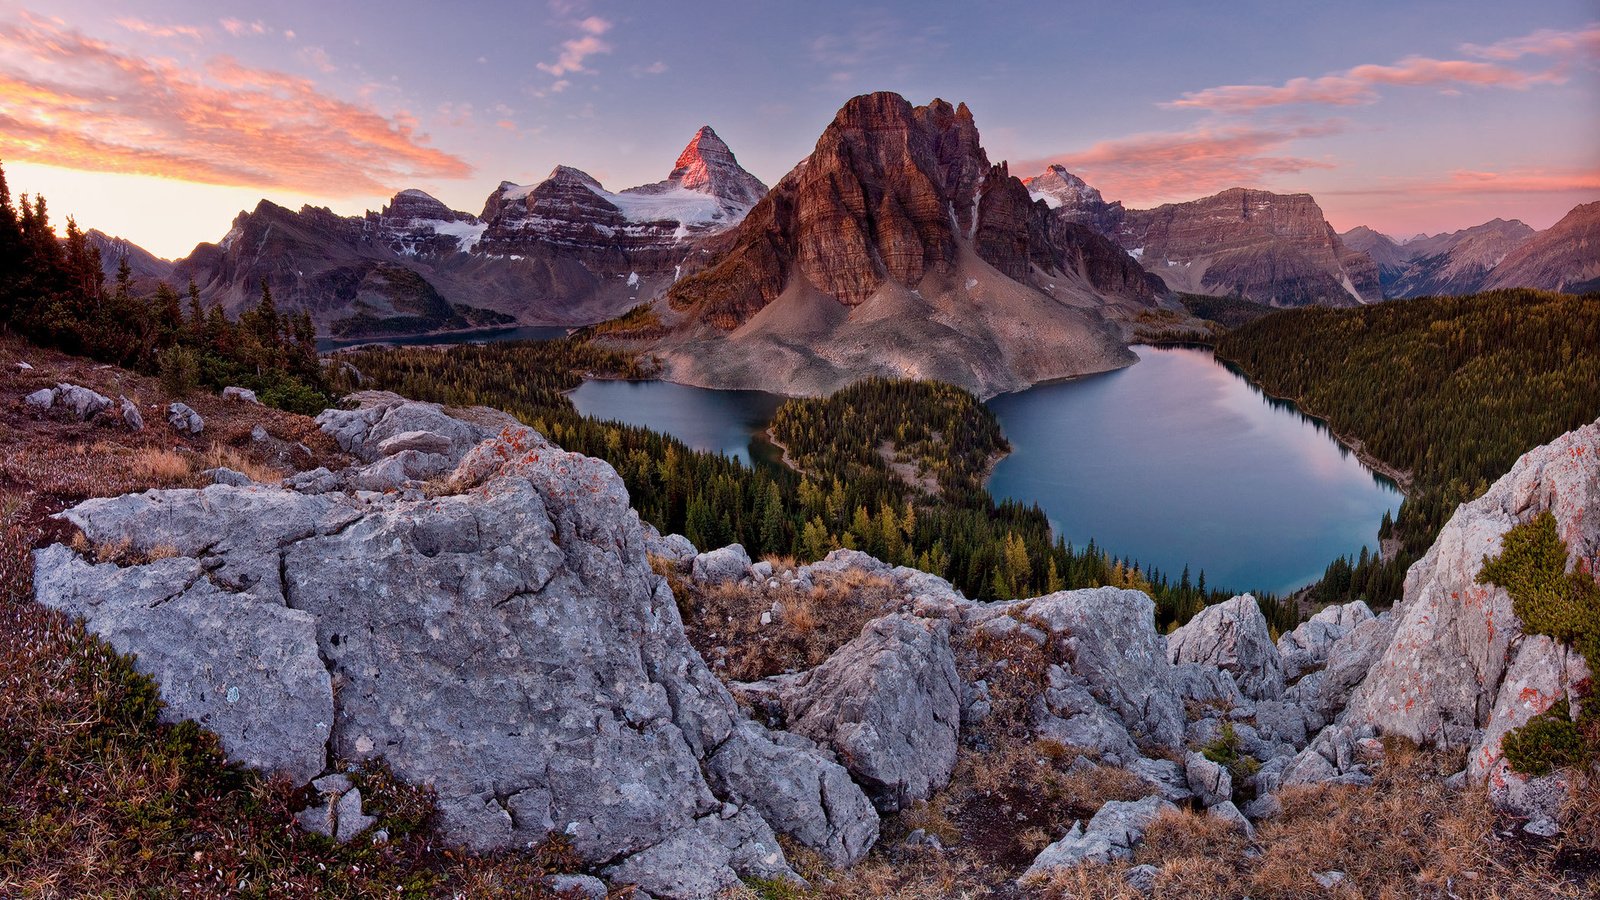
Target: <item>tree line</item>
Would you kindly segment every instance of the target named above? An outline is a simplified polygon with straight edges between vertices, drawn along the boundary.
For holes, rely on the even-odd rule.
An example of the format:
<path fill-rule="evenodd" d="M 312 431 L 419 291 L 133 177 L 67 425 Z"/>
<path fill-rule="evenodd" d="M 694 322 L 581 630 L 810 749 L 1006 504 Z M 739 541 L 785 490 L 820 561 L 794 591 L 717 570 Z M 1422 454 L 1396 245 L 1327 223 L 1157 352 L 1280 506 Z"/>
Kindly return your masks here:
<path fill-rule="evenodd" d="M 1359 439 L 1373 456 L 1410 473 L 1411 485 L 1397 517 L 1384 522 L 1379 535 L 1394 551 L 1387 556 L 1365 553 L 1331 562 L 1315 596 L 1328 603 L 1360 598 L 1385 605 L 1399 598 L 1406 569 L 1426 551 L 1458 505 L 1482 495 L 1523 453 L 1600 416 L 1600 295 L 1577 296 L 1529 290 L 1502 290 L 1470 296 L 1419 298 L 1351 309 L 1306 308 L 1276 313 L 1242 326 L 1217 341 L 1217 356 L 1238 366 L 1270 394 L 1291 399 L 1304 410 L 1326 420 L 1336 432 Z"/>
<path fill-rule="evenodd" d="M 253 389 L 264 403 L 299 412 L 315 413 L 331 403 L 315 344 L 315 329 L 308 313 L 280 314 L 264 281 L 260 302 L 233 321 L 219 305 L 205 306 L 192 279 L 184 297 L 163 281 L 148 297 L 137 294 L 126 258 L 121 259 L 115 278 L 108 284 L 100 252 L 69 217 L 63 239 L 52 227 L 45 197 L 23 194 L 14 202 L 0 167 L 0 326 L 38 344 L 149 374 L 160 374 L 170 393 L 180 394 L 201 384 L 214 389 L 234 384 Z"/>

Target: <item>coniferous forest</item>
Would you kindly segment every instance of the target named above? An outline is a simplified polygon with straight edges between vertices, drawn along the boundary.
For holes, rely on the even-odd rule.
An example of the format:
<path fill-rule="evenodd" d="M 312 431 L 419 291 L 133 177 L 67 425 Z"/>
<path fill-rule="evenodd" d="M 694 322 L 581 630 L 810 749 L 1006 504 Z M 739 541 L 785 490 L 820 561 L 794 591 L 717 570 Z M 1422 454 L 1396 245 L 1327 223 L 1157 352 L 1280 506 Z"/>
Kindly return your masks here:
<path fill-rule="evenodd" d="M 1522 453 L 1600 416 L 1600 295 L 1577 296 L 1527 290 L 1506 290 L 1470 296 L 1411 299 L 1352 309 L 1305 308 L 1268 315 L 1225 335 L 1216 346 L 1217 356 L 1240 367 L 1270 394 L 1294 400 L 1304 411 L 1326 420 L 1337 433 L 1360 441 L 1369 454 L 1411 476 L 1407 496 L 1394 522 L 1383 521 L 1379 536 L 1395 550 L 1388 557 L 1366 553 L 1332 562 L 1315 594 L 1319 601 L 1338 602 L 1359 597 L 1386 604 L 1399 598 L 1406 568 L 1425 551 L 1458 505 L 1482 494 Z"/>
<path fill-rule="evenodd" d="M 651 430 L 581 417 L 562 393 L 579 385 L 584 374 L 625 378 L 649 377 L 652 366 L 629 354 L 596 346 L 579 336 L 554 341 L 431 348 L 374 348 L 340 354 L 361 374 L 361 384 L 436 403 L 489 405 L 511 412 L 567 449 L 603 458 L 618 469 L 641 516 L 665 533 L 683 533 L 700 548 L 739 542 L 755 557 L 772 554 L 815 559 L 838 547 L 857 548 L 885 560 L 941 574 L 973 598 L 990 599 L 1029 596 L 1070 588 L 1110 585 L 1142 589 L 1156 599 L 1159 625 L 1185 621 L 1207 604 L 1226 599 L 1237 591 L 1207 585 L 1203 572 L 1169 575 L 1091 544 L 1079 549 L 1054 538 L 1040 508 L 996 501 L 982 488 L 989 464 L 1008 448 L 990 412 L 970 394 L 947 385 L 871 380 L 853 386 L 827 399 L 788 400 L 776 414 L 771 431 L 798 467 L 759 464 L 752 467 L 722 455 L 695 451 L 675 439 Z M 1257 594 L 1275 628 L 1292 628 L 1297 616 L 1291 605 Z M 937 481 L 937 497 L 922 488 L 919 473 Z M 896 475 L 891 460 L 908 470 L 909 478 Z"/>
<path fill-rule="evenodd" d="M 253 389 L 264 403 L 297 412 L 316 413 L 330 403 L 315 344 L 315 330 L 308 313 L 279 313 L 264 283 L 260 301 L 237 320 L 230 320 L 219 305 L 205 306 L 192 280 L 183 296 L 163 282 L 150 297 L 135 295 L 126 259 L 121 260 L 117 274 L 108 285 L 100 254 L 69 217 L 62 240 L 51 226 L 45 197 L 22 194 L 14 201 L 0 169 L 0 325 L 36 343 L 145 373 L 159 373 L 173 394 L 201 385 L 213 388 L 235 385 Z"/>

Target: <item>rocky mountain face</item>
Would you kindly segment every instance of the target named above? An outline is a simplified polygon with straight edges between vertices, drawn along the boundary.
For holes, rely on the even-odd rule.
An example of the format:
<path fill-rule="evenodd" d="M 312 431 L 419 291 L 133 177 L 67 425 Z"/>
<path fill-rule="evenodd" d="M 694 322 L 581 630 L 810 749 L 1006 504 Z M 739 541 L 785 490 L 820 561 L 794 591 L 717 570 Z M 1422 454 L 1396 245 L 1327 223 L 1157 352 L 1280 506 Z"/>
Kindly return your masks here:
<path fill-rule="evenodd" d="M 763 184 L 741 168 L 725 143 L 708 127 L 700 129 L 662 182 L 612 193 L 582 171 L 562 165 L 536 186 L 504 182 L 488 197 L 481 215 L 455 211 L 419 189 L 399 192 L 383 210 L 349 218 L 313 206 L 294 212 L 264 201 L 253 212 L 241 213 L 222 242 L 201 245 L 172 269 L 174 279 L 196 278 L 204 300 L 236 311 L 256 301 L 264 277 L 280 305 L 309 309 L 321 329 L 338 337 L 382 336 L 501 324 L 585 324 L 611 317 L 665 289 L 677 276 L 700 266 L 700 243 L 737 224 L 765 191 Z"/>
<path fill-rule="evenodd" d="M 127 259 L 135 285 L 142 289 L 146 288 L 153 289 L 157 282 L 171 279 L 174 263 L 158 257 L 134 243 L 126 239 L 105 234 L 97 229 L 90 229 L 84 233 L 85 240 L 100 252 L 102 269 L 109 283 L 116 278 L 122 259 Z"/>
<path fill-rule="evenodd" d="M 1327 305 L 1346 306 L 1382 299 L 1379 267 L 1359 249 L 1347 246 L 1327 223 L 1315 201 L 1307 194 L 1286 195 L 1236 188 L 1211 197 L 1147 210 L 1127 210 L 1120 201 L 1106 202 L 1100 192 L 1060 165 L 1054 165 L 1026 182 L 1030 195 L 1048 205 L 1057 219 L 1078 224 L 1112 240 L 1173 291 L 1238 297 L 1273 306 Z"/>
<path fill-rule="evenodd" d="M 1205 294 L 1238 296 L 1262 304 L 1284 307 L 1311 305 L 1350 306 L 1382 299 L 1378 268 L 1369 256 L 1346 247 L 1324 218 L 1320 208 L 1309 194 L 1282 194 L 1237 188 L 1207 198 L 1144 210 L 1128 210 L 1113 237 L 1148 269 L 1175 290 Z"/>
<path fill-rule="evenodd" d="M 1474 293 L 1485 288 L 1492 272 L 1509 254 L 1534 236 L 1535 230 L 1518 220 L 1495 219 L 1484 224 L 1461 230 L 1418 239 L 1400 247 L 1408 256 L 1406 267 L 1387 288 L 1388 296 L 1398 298 L 1438 295 L 1457 295 Z M 1518 284 L 1510 286 L 1530 287 L 1535 286 Z"/>
<path fill-rule="evenodd" d="M 1341 240 L 1348 249 L 1367 254 L 1377 266 L 1381 285 L 1387 297 L 1392 296 L 1389 289 L 1405 272 L 1414 254 L 1407 245 L 1401 244 L 1388 236 L 1365 226 L 1358 226 L 1340 235 Z"/>
<path fill-rule="evenodd" d="M 1023 879 L 1131 856 L 1155 815 L 1188 803 L 1244 833 L 1279 812 L 1278 789 L 1299 784 L 1369 785 L 1386 758 L 1381 734 L 1473 750 L 1461 779 L 1487 784 L 1492 798 L 1542 835 L 1559 830 L 1568 775 L 1529 778 L 1508 770 L 1499 743 L 1508 730 L 1588 689 L 1583 660 L 1546 638 L 1523 633 L 1502 589 L 1475 581 L 1483 559 L 1511 527 L 1549 510 L 1576 566 L 1599 556 L 1600 422 L 1529 452 L 1480 499 L 1462 506 L 1409 576 L 1396 610 L 1375 616 L 1362 602 L 1327 608 L 1276 641 L 1250 594 L 1210 607 L 1167 636 L 1155 630 L 1154 603 L 1142 592 L 1106 587 L 996 603 L 971 602 L 939 577 L 843 549 L 818 562 L 781 571 L 733 546 L 707 552 L 641 524 L 616 473 L 605 463 L 562 450 L 500 412 L 412 403 L 392 394 L 365 393 L 317 422 L 356 462 L 344 471 L 312 470 L 268 486 L 219 469 L 219 485 L 89 500 L 61 514 L 88 539 L 88 551 L 61 544 L 34 552 L 37 600 L 75 615 L 158 681 L 167 719 L 204 721 L 230 757 L 339 798 L 300 819 L 350 840 L 376 824 L 329 763 L 384 758 L 400 777 L 436 788 L 443 840 L 481 850 L 527 845 L 558 829 L 606 879 L 664 898 L 709 898 L 749 877 L 792 879 L 779 833 L 842 869 L 860 860 L 879 838 L 879 816 L 937 797 L 995 709 L 986 677 L 1000 678 L 1031 735 L 1078 749 L 1072 773 L 1142 784 L 1145 798 L 1107 803 L 1039 853 Z M 780 630 L 787 614 L 763 592 L 874 582 L 890 593 L 886 611 L 812 669 L 724 685 L 688 640 L 673 591 L 661 570 L 708 589 L 750 592 Z M 1008 658 L 970 655 L 1010 640 L 1038 655 L 1037 675 L 1012 676 Z M 1254 764 L 1223 767 L 1197 750 L 1223 740 Z M 95 548 L 120 547 L 121 562 L 99 562 Z"/>
<path fill-rule="evenodd" d="M 809 155 L 754 208 L 703 271 L 675 286 L 658 310 L 669 333 L 650 345 L 662 351 L 674 381 L 816 394 L 868 374 L 946 379 L 990 395 L 1052 377 L 1102 370 L 1131 361 L 1099 316 L 1112 303 L 1145 309 L 1157 303 L 1157 290 L 1127 255 L 1083 226 L 1054 220 L 1051 209 L 983 152 L 971 110 L 939 100 L 916 108 L 895 93 L 855 97 L 842 108 Z"/>
<path fill-rule="evenodd" d="M 1536 234 L 1509 251 L 1489 275 L 1483 287 L 1490 289 L 1508 287 L 1528 287 L 1576 293 L 1600 290 L 1600 201 L 1577 206 L 1548 230 Z"/>

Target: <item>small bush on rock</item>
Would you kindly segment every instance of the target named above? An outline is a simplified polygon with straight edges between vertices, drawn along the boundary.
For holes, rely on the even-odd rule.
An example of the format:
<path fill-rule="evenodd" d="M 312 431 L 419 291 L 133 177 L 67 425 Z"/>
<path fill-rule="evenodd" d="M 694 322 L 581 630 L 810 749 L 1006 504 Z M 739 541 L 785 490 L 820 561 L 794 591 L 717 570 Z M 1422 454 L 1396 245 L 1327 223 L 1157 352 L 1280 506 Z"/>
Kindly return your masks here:
<path fill-rule="evenodd" d="M 1556 769 L 1577 766 L 1592 754 L 1579 727 L 1559 706 L 1529 721 L 1526 725 L 1507 734 L 1501 745 L 1507 760 L 1516 771 L 1533 776 L 1543 776 Z"/>
<path fill-rule="evenodd" d="M 1500 555 L 1485 558 L 1477 582 L 1498 585 L 1506 590 L 1526 633 L 1546 635 L 1576 649 L 1592 666 L 1600 660 L 1600 587 L 1583 564 L 1567 572 L 1568 546 L 1558 535 L 1555 517 L 1548 510 L 1511 529 L 1502 537 Z M 1502 744 L 1508 763 L 1521 773 L 1540 777 L 1559 767 L 1577 767 L 1600 756 L 1600 705 L 1585 697 L 1577 723 L 1571 719 L 1560 705 L 1506 735 Z"/>

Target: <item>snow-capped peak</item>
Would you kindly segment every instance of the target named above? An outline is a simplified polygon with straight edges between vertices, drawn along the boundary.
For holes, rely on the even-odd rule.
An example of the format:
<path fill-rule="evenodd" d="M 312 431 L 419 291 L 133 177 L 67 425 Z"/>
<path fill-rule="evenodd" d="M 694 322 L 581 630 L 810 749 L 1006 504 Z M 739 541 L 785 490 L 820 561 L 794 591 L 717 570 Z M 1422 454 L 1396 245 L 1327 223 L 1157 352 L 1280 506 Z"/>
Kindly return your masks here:
<path fill-rule="evenodd" d="M 1100 192 L 1059 164 L 1052 164 L 1040 175 L 1024 180 L 1032 199 L 1045 201 L 1050 208 L 1055 209 L 1064 206 L 1103 205 L 1104 201 Z"/>

